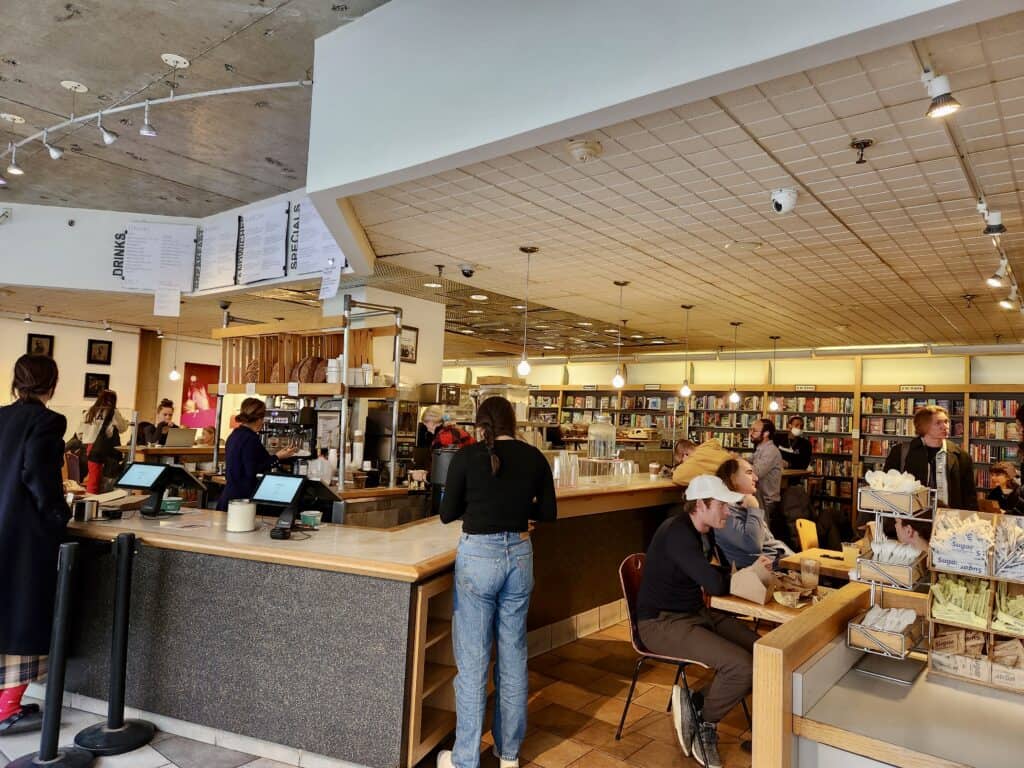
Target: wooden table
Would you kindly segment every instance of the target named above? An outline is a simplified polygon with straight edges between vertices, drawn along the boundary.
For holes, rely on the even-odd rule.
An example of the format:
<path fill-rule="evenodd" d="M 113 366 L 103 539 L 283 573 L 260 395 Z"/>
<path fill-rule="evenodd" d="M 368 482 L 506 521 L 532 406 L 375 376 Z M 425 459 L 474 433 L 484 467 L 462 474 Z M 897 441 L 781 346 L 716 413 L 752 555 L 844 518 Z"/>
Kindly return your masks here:
<path fill-rule="evenodd" d="M 809 606 L 794 608 L 789 608 L 778 603 L 773 598 L 763 605 L 732 595 L 726 596 L 712 596 L 710 604 L 710 608 L 742 616 L 751 616 L 756 619 L 783 624 L 797 616 Z"/>
<path fill-rule="evenodd" d="M 780 569 L 800 572 L 800 563 L 802 559 L 815 559 L 819 564 L 819 575 L 849 581 L 849 572 L 853 566 L 845 564 L 842 552 L 818 548 L 813 548 L 780 559 Z"/>

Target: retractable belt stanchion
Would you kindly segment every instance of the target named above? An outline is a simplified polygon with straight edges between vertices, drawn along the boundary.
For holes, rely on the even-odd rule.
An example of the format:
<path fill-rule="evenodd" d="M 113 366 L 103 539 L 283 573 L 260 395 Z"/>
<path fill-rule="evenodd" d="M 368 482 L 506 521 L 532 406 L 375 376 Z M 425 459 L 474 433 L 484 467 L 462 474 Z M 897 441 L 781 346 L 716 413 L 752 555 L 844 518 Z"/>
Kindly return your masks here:
<path fill-rule="evenodd" d="M 82 730 L 75 736 L 75 743 L 94 754 L 104 756 L 116 755 L 131 751 L 147 744 L 154 736 L 155 726 L 147 721 L 132 719 L 126 720 L 124 716 L 128 634 L 132 571 L 135 549 L 135 536 L 129 532 L 117 535 L 115 546 L 116 567 L 115 602 L 111 647 L 107 721 Z"/>
<path fill-rule="evenodd" d="M 50 768 L 85 768 L 93 763 L 95 757 L 90 751 L 73 746 L 57 747 L 62 713 L 71 582 L 71 574 L 75 564 L 79 545 L 75 543 L 65 543 L 60 546 L 58 564 L 58 580 L 52 633 L 48 661 L 48 672 L 39 751 L 22 757 L 8 764 L 6 768 L 34 768 L 41 765 Z"/>

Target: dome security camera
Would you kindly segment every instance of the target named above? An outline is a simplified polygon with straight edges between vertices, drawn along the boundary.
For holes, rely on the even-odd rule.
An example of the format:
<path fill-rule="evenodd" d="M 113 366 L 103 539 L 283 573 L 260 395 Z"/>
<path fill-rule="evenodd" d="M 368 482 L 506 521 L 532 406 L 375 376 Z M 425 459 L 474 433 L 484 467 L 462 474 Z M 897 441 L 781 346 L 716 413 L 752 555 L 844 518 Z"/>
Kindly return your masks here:
<path fill-rule="evenodd" d="M 772 191 L 771 196 L 771 203 L 773 212 L 777 214 L 785 214 L 793 211 L 796 205 L 798 194 L 796 189 L 790 188 L 779 188 Z"/>
<path fill-rule="evenodd" d="M 462 275 L 467 278 L 472 278 L 475 273 L 475 267 L 469 264 L 461 264 L 459 267 Z"/>

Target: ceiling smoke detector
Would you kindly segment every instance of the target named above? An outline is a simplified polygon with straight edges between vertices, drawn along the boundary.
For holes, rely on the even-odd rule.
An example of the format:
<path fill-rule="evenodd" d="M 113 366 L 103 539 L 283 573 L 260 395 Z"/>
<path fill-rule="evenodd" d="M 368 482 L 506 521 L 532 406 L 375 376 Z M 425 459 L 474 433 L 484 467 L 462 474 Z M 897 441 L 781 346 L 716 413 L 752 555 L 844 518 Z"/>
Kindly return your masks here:
<path fill-rule="evenodd" d="M 603 148 L 600 142 L 595 140 L 577 139 L 573 139 L 568 141 L 567 149 L 572 158 L 579 163 L 586 163 L 597 159 L 603 154 Z"/>

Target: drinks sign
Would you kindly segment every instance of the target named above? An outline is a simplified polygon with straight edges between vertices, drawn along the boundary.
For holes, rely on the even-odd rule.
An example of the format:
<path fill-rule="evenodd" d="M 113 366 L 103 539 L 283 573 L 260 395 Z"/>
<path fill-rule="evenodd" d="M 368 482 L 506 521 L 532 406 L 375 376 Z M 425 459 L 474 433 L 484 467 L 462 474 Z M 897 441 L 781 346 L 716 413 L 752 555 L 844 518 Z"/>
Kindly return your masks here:
<path fill-rule="evenodd" d="M 902 393 L 921 393 L 925 392 L 925 385 L 900 385 L 899 390 Z"/>
<path fill-rule="evenodd" d="M 816 389 L 816 385 L 810 384 L 799 384 L 794 386 L 795 391 L 802 392 L 814 392 Z"/>

